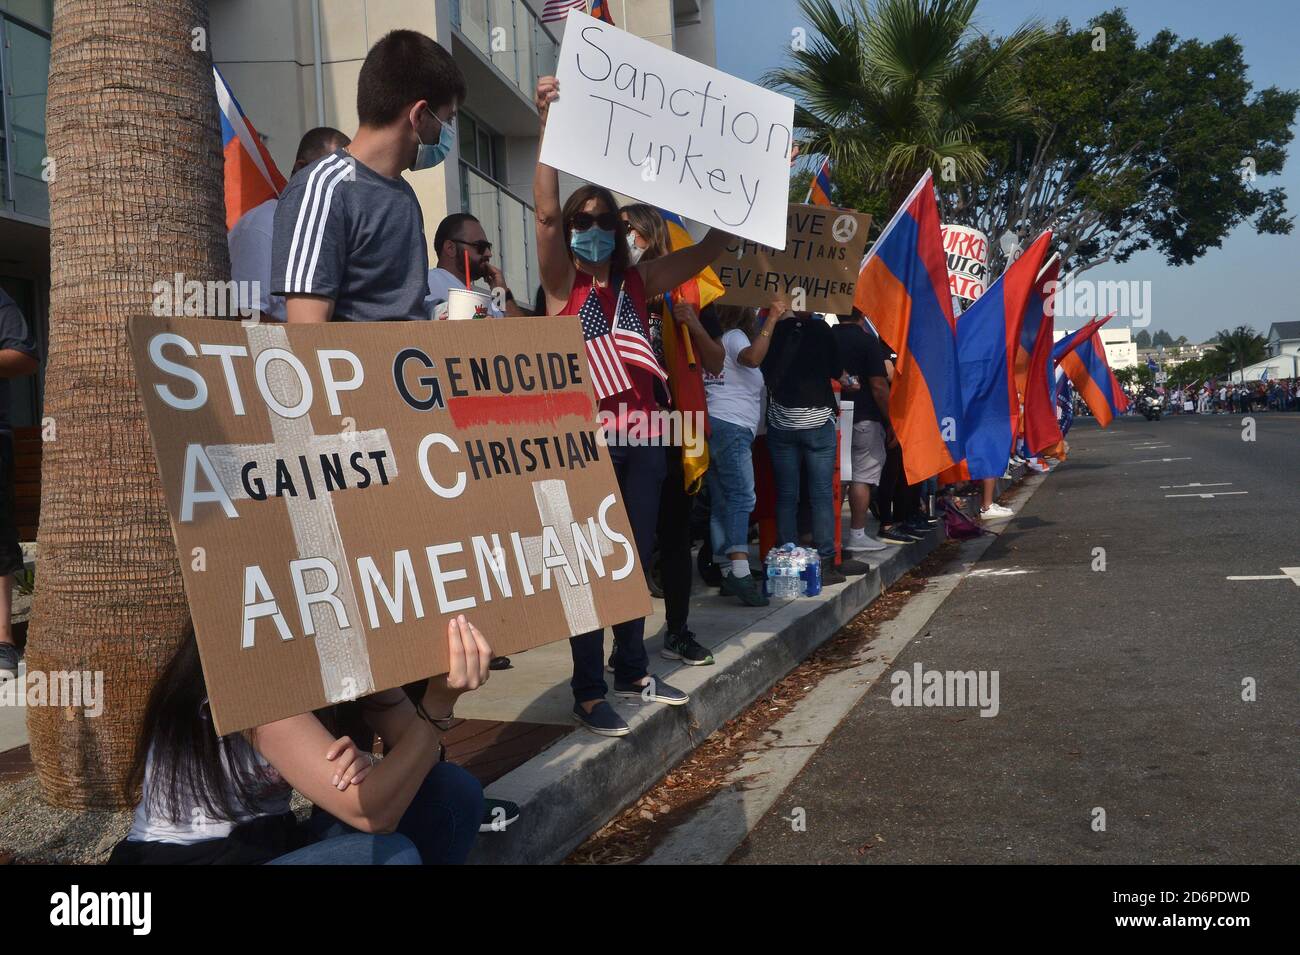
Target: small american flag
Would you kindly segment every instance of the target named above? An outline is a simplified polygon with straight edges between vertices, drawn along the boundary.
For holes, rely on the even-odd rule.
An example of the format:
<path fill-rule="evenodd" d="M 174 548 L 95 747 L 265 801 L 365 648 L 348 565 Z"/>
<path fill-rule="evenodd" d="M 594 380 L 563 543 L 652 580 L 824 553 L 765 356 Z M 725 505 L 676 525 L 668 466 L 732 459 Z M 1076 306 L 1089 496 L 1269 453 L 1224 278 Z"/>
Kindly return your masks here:
<path fill-rule="evenodd" d="M 559 21 L 565 19 L 570 11 L 576 9 L 586 12 L 586 0 L 546 0 L 541 16 L 542 22 L 547 23 Z"/>
<path fill-rule="evenodd" d="M 632 303 L 620 290 L 616 307 L 613 333 L 619 354 L 625 363 L 641 368 L 667 382 L 668 376 L 659 362 L 647 335 L 645 324 Z"/>
<path fill-rule="evenodd" d="M 589 290 L 587 297 L 579 312 L 594 389 L 598 400 L 629 390 L 632 385 L 616 346 L 615 339 L 593 286 Z"/>

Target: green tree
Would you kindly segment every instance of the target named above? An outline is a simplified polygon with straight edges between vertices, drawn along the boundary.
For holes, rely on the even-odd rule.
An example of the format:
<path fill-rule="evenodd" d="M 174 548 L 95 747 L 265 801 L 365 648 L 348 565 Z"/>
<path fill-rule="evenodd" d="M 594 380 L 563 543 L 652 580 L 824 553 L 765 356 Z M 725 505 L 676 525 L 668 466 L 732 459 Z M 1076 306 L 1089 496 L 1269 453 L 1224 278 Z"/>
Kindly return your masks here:
<path fill-rule="evenodd" d="M 1174 341 L 1171 335 L 1163 329 L 1156 331 L 1152 337 L 1152 344 L 1156 347 L 1171 347 Z"/>
<path fill-rule="evenodd" d="M 1152 342 L 1151 335 L 1143 328 L 1135 337 L 1135 343 L 1141 348 L 1147 348 L 1152 347 Z"/>
<path fill-rule="evenodd" d="M 800 0 L 800 8 L 812 29 L 805 49 L 791 51 L 788 63 L 766 74 L 764 83 L 796 100 L 796 125 L 801 128 L 805 153 L 830 156 L 840 202 L 884 219 L 902 202 L 926 168 L 934 169 L 937 177 L 978 178 L 991 162 L 982 143 L 1018 131 L 1024 134 L 1031 119 L 1030 102 L 1013 80 L 1026 54 L 1043 35 L 1036 26 L 1024 26 L 995 44 L 978 38 L 971 25 L 978 0 L 806 0 Z"/>
<path fill-rule="evenodd" d="M 1121 9 L 1096 16 L 1080 29 L 1060 21 L 1047 40 L 1026 51 L 1024 69 L 1017 73 L 1017 102 L 1028 101 L 1035 122 L 1009 136 L 976 136 L 970 147 L 991 156 L 989 167 L 960 181 L 945 198 L 945 219 L 974 225 L 994 237 L 1011 230 L 1024 242 L 1049 226 L 1060 240 L 1066 267 L 1074 274 L 1109 261 L 1124 262 L 1140 250 L 1153 248 L 1171 265 L 1189 264 L 1220 244 L 1229 232 L 1247 221 L 1259 233 L 1286 234 L 1292 229 L 1284 189 L 1257 187 L 1255 177 L 1281 172 L 1300 101 L 1297 91 L 1251 88 L 1241 45 L 1232 35 L 1208 42 L 1181 38 L 1164 29 L 1142 44 Z M 996 240 L 991 246 L 991 270 L 1000 273 L 1003 255 Z"/>
<path fill-rule="evenodd" d="M 1251 364 L 1262 360 L 1267 355 L 1267 339 L 1249 326 L 1240 325 L 1231 330 L 1222 330 L 1218 333 L 1216 351 L 1222 360 L 1226 361 L 1229 370 L 1241 370 Z"/>

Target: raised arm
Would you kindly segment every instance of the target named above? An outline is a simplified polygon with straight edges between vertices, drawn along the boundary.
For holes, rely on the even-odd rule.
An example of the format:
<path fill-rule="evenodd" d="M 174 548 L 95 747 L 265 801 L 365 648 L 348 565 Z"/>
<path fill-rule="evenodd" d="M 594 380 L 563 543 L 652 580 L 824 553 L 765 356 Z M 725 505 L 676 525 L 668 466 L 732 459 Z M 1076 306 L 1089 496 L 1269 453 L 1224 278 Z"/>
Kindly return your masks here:
<path fill-rule="evenodd" d="M 575 269 L 565 242 L 557 170 L 538 161 L 535 168 L 534 185 L 534 199 L 536 226 L 537 252 L 541 281 L 545 294 L 548 314 L 557 314 L 568 298 L 574 281 Z M 539 147 L 544 136 L 550 103 L 559 98 L 559 84 L 554 76 L 544 76 L 539 79 L 536 94 L 536 104 L 540 119 Z"/>
<path fill-rule="evenodd" d="M 720 256 L 731 237 L 728 233 L 712 228 L 701 242 L 659 258 L 642 262 L 638 267 L 648 299 L 668 293 L 678 286 L 693 278 L 710 265 Z"/>

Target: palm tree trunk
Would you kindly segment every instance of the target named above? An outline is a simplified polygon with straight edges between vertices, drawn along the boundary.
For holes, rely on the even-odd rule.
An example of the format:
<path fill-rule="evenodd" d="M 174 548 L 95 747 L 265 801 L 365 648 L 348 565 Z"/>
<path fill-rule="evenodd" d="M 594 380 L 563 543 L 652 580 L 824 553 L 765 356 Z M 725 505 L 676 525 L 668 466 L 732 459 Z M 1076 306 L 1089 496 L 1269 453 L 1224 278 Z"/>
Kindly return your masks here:
<path fill-rule="evenodd" d="M 44 794 L 55 805 L 109 809 L 127 803 L 121 788 L 136 740 L 141 712 L 156 675 L 177 644 L 188 614 L 182 580 L 126 344 L 127 317 L 151 312 L 154 284 L 180 272 L 187 281 L 230 277 L 224 226 L 222 160 L 207 34 L 207 0 L 59 0 L 55 6 L 47 113 L 48 147 L 55 166 L 50 186 L 51 270 L 50 338 L 44 414 L 53 421 L 56 436 L 44 446 L 39 563 L 27 664 L 34 671 L 103 671 L 103 715 L 89 719 L 84 709 L 31 708 L 27 716 L 32 754 Z"/>

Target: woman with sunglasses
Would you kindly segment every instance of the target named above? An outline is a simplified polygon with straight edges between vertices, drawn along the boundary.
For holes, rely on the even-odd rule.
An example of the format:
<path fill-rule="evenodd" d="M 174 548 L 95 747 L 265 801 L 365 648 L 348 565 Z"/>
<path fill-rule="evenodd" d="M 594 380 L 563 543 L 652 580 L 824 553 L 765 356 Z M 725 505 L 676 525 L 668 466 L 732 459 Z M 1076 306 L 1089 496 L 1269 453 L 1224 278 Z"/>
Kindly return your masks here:
<path fill-rule="evenodd" d="M 538 161 L 534 184 L 538 259 L 547 315 L 586 315 L 590 321 L 612 328 L 617 321 L 649 338 L 647 299 L 663 295 L 698 274 L 721 254 L 729 236 L 714 229 L 697 245 L 632 266 L 617 203 L 610 190 L 594 185 L 581 186 L 561 207 L 557 170 Z M 659 406 L 654 383 L 663 381 L 664 372 L 624 361 L 624 369 L 632 387 L 608 395 L 599 402 L 607 428 L 609 450 L 643 567 L 647 567 L 655 533 L 666 464 L 663 448 L 658 446 Z M 572 637 L 574 717 L 598 735 L 625 736 L 630 728 L 605 700 L 607 689 L 603 674 L 603 630 Z M 615 694 L 675 705 L 686 704 L 687 694 L 649 676 L 643 618 L 614 626 L 614 662 Z M 536 100 L 543 139 L 550 104 L 559 98 L 559 82 L 549 75 L 538 81 Z M 620 438 L 632 424 L 638 432 L 637 447 Z"/>

